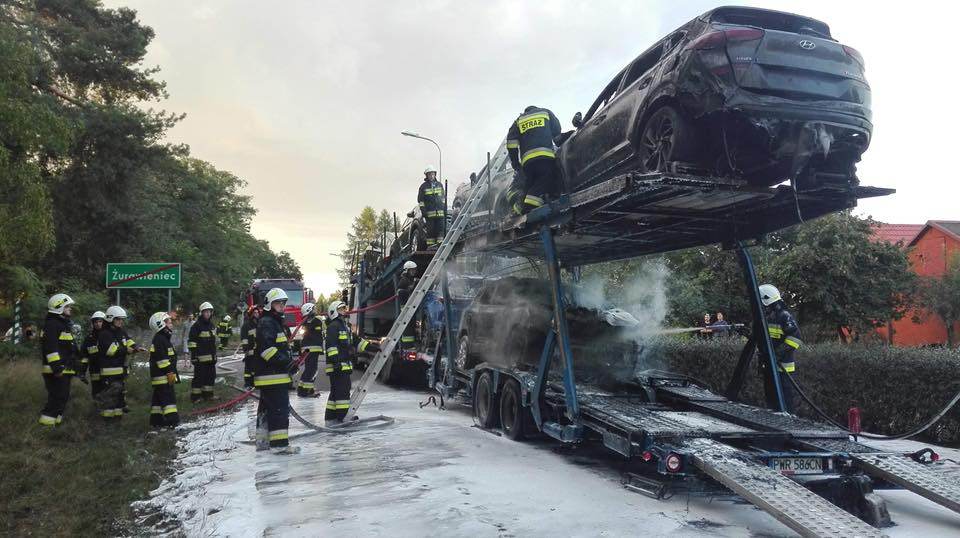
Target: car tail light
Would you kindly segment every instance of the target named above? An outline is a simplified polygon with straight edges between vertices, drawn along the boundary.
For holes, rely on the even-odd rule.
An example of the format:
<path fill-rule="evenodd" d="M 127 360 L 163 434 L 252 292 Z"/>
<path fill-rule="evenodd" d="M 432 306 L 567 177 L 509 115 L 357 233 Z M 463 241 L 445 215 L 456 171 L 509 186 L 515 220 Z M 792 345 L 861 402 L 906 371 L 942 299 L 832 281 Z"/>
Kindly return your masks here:
<path fill-rule="evenodd" d="M 842 47 L 846 54 L 859 64 L 861 68 L 865 68 L 865 63 L 863 58 L 861 54 L 857 50 L 852 47 L 844 45 Z"/>
<path fill-rule="evenodd" d="M 653 453 L 650 451 L 644 451 L 641 456 L 644 462 L 648 462 L 652 460 L 653 458 Z"/>
<path fill-rule="evenodd" d="M 405 358 L 410 361 L 417 360 L 418 355 L 417 352 L 413 351 L 409 351 L 408 353 L 407 351 Z"/>
<path fill-rule="evenodd" d="M 682 465 L 682 458 L 677 453 L 671 453 L 666 456 L 665 463 L 667 471 L 674 473 L 679 471 Z"/>
<path fill-rule="evenodd" d="M 699 50 L 718 48 L 729 42 L 739 42 L 760 39 L 765 35 L 763 29 L 747 28 L 732 28 L 730 29 L 716 31 L 705 34 L 690 43 L 687 48 Z"/>

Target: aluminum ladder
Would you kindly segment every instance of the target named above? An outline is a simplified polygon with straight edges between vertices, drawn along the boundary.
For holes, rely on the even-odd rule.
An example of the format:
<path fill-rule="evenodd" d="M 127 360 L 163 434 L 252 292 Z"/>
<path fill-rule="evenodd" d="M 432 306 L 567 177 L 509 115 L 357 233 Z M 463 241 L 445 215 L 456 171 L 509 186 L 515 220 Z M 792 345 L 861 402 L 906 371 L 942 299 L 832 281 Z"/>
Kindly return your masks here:
<path fill-rule="evenodd" d="M 397 343 L 423 301 L 428 291 L 434 286 L 454 248 L 477 206 L 489 188 L 489 181 L 479 179 L 458 215 L 448 230 L 446 235 L 387 335 L 381 342 L 381 349 L 377 353 L 358 384 L 354 389 L 344 421 L 349 422 L 353 419 L 367 394 L 370 386 L 377 377 L 391 355 Z M 489 166 L 486 175 L 489 176 Z"/>

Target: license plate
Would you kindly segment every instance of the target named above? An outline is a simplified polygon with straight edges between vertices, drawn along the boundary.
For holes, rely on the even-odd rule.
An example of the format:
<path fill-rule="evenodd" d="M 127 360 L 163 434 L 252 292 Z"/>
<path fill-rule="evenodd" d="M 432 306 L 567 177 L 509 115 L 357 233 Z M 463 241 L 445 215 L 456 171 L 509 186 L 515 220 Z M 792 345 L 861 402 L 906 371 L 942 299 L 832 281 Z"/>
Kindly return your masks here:
<path fill-rule="evenodd" d="M 771 458 L 771 467 L 785 475 L 816 474 L 820 474 L 824 472 L 824 462 L 823 458 L 811 457 L 794 457 L 790 458 Z"/>

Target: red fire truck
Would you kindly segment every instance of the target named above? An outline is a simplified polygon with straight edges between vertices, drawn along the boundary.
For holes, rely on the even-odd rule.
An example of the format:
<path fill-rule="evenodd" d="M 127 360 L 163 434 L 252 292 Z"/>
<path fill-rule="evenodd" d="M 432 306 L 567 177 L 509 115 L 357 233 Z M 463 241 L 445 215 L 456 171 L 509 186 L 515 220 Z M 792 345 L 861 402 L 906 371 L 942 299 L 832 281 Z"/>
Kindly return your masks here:
<path fill-rule="evenodd" d="M 285 309 L 285 322 L 288 327 L 296 327 L 301 324 L 302 320 L 300 308 L 304 303 L 314 301 L 313 291 L 303 286 L 303 282 L 295 279 L 254 279 L 244 294 L 244 301 L 249 307 L 255 304 L 264 305 L 266 293 L 273 288 L 281 288 L 286 292 L 288 299 Z"/>

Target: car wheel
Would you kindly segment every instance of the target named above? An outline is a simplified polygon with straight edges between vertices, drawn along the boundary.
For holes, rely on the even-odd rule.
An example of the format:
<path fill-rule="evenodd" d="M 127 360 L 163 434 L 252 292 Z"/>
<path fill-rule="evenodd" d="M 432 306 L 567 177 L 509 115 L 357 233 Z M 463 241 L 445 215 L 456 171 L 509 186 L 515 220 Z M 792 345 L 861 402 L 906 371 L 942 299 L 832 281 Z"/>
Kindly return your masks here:
<path fill-rule="evenodd" d="M 649 116 L 641 130 L 638 151 L 641 172 L 666 172 L 668 163 L 675 161 L 685 161 L 691 159 L 694 145 L 691 127 L 685 117 L 673 107 L 669 105 L 664 105 Z"/>
<path fill-rule="evenodd" d="M 480 427 L 488 429 L 496 427 L 497 423 L 498 408 L 496 398 L 496 393 L 491 372 L 483 372 L 477 382 L 473 396 L 473 408 L 475 421 Z"/>
<path fill-rule="evenodd" d="M 455 364 L 458 370 L 463 371 L 467 370 L 469 362 L 469 338 L 467 334 L 460 335 L 458 342 L 458 351 L 455 360 Z"/>
<path fill-rule="evenodd" d="M 522 405 L 521 392 L 519 384 L 515 379 L 509 379 L 504 385 L 500 397 L 499 414 L 503 433 L 512 440 L 519 441 L 525 439 L 531 420 L 526 417 L 531 412 Z"/>
<path fill-rule="evenodd" d="M 411 232 L 411 240 L 410 245 L 411 253 L 422 251 L 426 250 L 426 244 L 425 239 L 421 230 L 419 227 L 414 227 Z"/>

